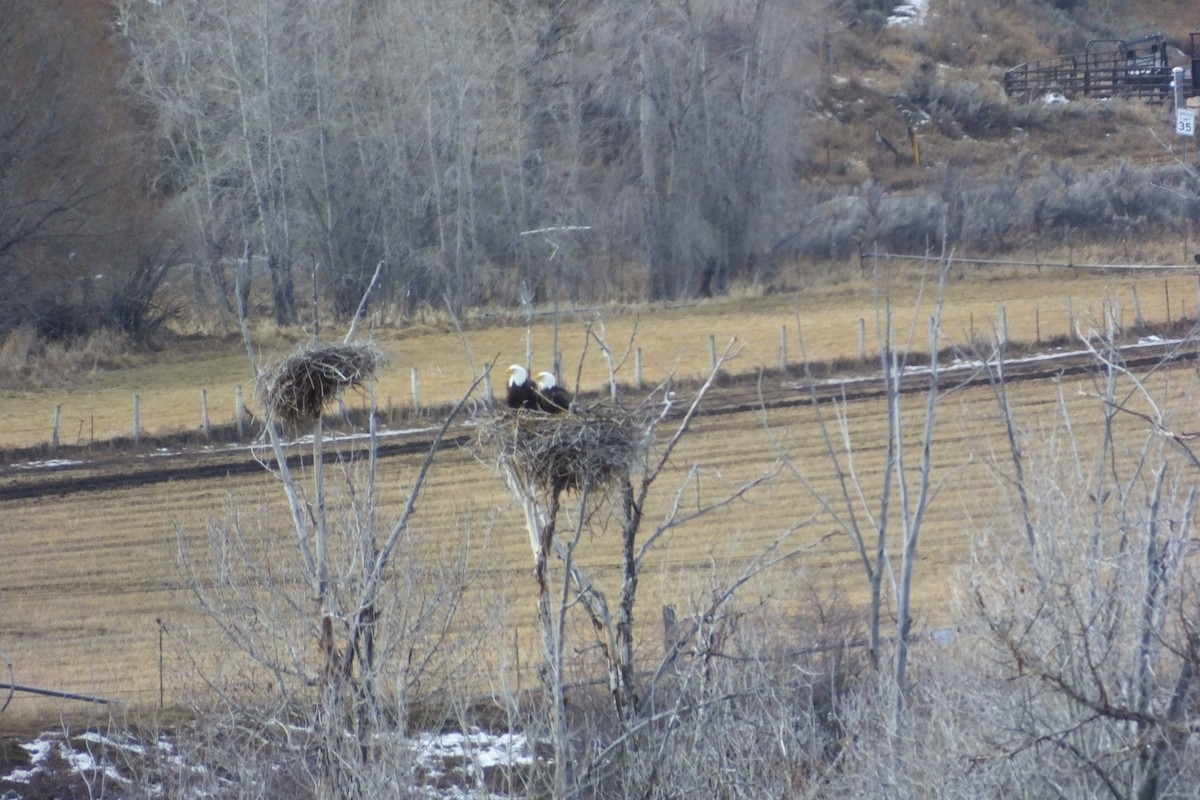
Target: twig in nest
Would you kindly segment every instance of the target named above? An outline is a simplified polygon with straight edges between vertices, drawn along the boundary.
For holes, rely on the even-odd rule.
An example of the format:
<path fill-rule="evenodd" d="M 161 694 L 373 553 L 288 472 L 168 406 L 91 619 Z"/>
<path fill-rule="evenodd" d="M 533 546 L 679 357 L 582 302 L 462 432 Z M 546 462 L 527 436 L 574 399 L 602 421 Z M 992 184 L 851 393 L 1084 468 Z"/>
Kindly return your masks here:
<path fill-rule="evenodd" d="M 545 492 L 557 493 L 564 490 L 599 489 L 624 475 L 641 463 L 646 446 L 644 429 L 630 414 L 614 406 L 596 405 L 577 413 L 551 415 L 518 410 L 500 409 L 495 415 L 480 420 L 477 429 L 477 445 L 481 455 L 502 469 L 511 469 L 524 484 L 532 485 Z"/>
<path fill-rule="evenodd" d="M 377 369 L 386 363 L 385 357 L 374 345 L 363 343 L 354 344 L 311 342 L 292 355 L 280 359 L 268 365 L 259 373 L 257 389 L 266 409 L 271 416 L 287 422 L 311 421 L 319 418 L 325 405 L 336 398 L 342 390 L 358 386 L 373 378 Z"/>

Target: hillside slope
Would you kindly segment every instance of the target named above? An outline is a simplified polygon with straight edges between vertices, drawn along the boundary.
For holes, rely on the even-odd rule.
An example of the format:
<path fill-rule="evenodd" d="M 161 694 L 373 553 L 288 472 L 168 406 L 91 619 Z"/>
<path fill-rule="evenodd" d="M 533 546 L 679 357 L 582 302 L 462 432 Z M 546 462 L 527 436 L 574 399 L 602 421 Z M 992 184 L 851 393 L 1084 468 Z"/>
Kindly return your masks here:
<path fill-rule="evenodd" d="M 90 103 L 68 106 L 62 113 L 104 121 L 103 144 L 137 156 L 34 246 L 0 254 L 7 297 L 0 334 L 29 323 L 44 337 L 69 337 L 112 326 L 146 342 L 168 324 L 189 330 L 229 330 L 236 265 L 249 246 L 257 310 L 288 326 L 307 318 L 308 295 L 339 319 L 351 312 L 378 262 L 388 265 L 378 299 L 408 321 L 416 308 L 545 305 L 560 290 L 576 301 L 640 301 L 720 294 L 739 284 L 785 290 L 844 263 L 870 242 L 896 252 L 917 252 L 944 240 L 959 253 L 1048 252 L 1091 246 L 1118 260 L 1177 261 L 1187 252 L 1197 218 L 1198 185 L 1166 105 L 1102 101 L 1020 105 L 1003 96 L 1003 70 L 1021 62 L 1083 50 L 1090 39 L 1132 37 L 1156 30 L 1168 35 L 1177 64 L 1200 17 L 1188 2 L 931 0 L 906 24 L 889 24 L 887 0 L 817 0 L 785 7 L 762 3 L 715 9 L 663 4 L 656 17 L 631 18 L 595 5 L 528 9 L 464 7 L 464 17 L 381 16 L 341 28 L 314 54 L 299 33 L 247 14 L 231 31 L 272 36 L 270 69 L 297 82 L 257 86 L 252 63 L 230 76 L 212 49 L 230 40 L 216 15 L 171 16 L 171 8 L 127 0 L 106 16 L 91 6 L 76 15 L 80 33 L 107 39 L 60 66 L 62 84 L 90 87 Z M 51 198 L 70 162 L 53 156 L 24 185 L 44 186 L 39 202 Z M 521 233 L 550 226 L 586 227 L 588 233 L 557 242 Z M 27 21 L 50 12 L 32 3 L 28 15 L 0 19 L 1 29 L 48 31 Z M 556 278 L 544 265 L 563 247 Z M 295 19 L 329 32 L 328 19 Z M 650 45 L 636 34 L 654 25 Z"/>
<path fill-rule="evenodd" d="M 1090 39 L 1133 38 L 1159 31 L 1168 37 L 1173 65 L 1188 67 L 1189 31 L 1200 29 L 1200 14 L 1186 2 L 1154 2 L 1131 4 L 1073 3 L 1079 9 L 1073 14 L 1054 10 L 1051 3 L 956 3 L 951 0 L 933 0 L 920 22 L 888 25 L 876 34 L 853 25 L 834 37 L 816 104 L 821 114 L 817 124 L 822 152 L 812 163 L 807 179 L 845 184 L 870 178 L 895 191 L 936 182 L 938 166 L 959 169 L 981 178 L 1034 164 L 1069 163 L 1078 171 L 1111 168 L 1124 159 L 1142 165 L 1169 157 L 1174 128 L 1169 107 L 1116 102 L 1081 102 L 1078 108 L 1028 108 L 1004 98 L 1003 71 L 1016 65 L 1050 57 L 1084 52 Z M 916 166 L 908 128 L 917 133 L 921 167 Z M 1136 15 L 1126 7 L 1136 5 Z"/>

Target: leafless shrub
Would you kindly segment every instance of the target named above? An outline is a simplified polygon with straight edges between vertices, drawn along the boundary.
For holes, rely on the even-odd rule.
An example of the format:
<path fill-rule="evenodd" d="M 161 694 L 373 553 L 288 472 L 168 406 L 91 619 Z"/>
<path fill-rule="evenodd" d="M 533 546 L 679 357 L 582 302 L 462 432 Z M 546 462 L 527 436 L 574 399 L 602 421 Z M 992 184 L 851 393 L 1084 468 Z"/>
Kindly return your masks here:
<path fill-rule="evenodd" d="M 311 421 L 318 418 L 326 404 L 333 400 L 345 389 L 360 386 L 373 378 L 377 369 L 387 362 L 380 349 L 369 343 L 332 343 L 316 341 L 302 346 L 297 352 L 267 365 L 259 372 L 257 388 L 264 405 L 275 418 L 289 422 Z"/>
<path fill-rule="evenodd" d="M 953 240 L 979 246 L 985 251 L 1002 251 L 1008 249 L 1021 240 L 1019 235 L 1027 228 L 1028 218 L 1021 215 L 1020 184 L 1012 175 L 1000 176 L 994 183 L 964 189 L 955 204 L 957 229 L 951 232 Z"/>
<path fill-rule="evenodd" d="M 169 634 L 186 656 L 171 680 L 195 723 L 180 735 L 180 746 L 189 748 L 188 763 L 208 765 L 214 775 L 180 775 L 181 786 L 203 785 L 221 797 L 249 797 L 254 786 L 278 786 L 271 796 L 316 797 L 406 796 L 419 781 L 406 739 L 411 733 L 412 708 L 423 703 L 451 705 L 461 701 L 461 687 L 477 682 L 481 629 L 461 613 L 465 605 L 486 606 L 474 574 L 486 546 L 474 533 L 445 539 L 434 552 L 410 536 L 398 539 L 389 565 L 378 576 L 365 569 L 378 562 L 378 514 L 368 462 L 341 463 L 345 484 L 329 487 L 325 500 L 329 508 L 326 599 L 319 618 L 314 614 L 312 587 L 305 564 L 288 542 L 286 523 L 267 505 L 232 497 L 208 525 L 207 539 L 198 546 L 181 528 L 178 533 L 178 559 L 182 575 L 199 608 L 220 627 L 220 636 L 200 627 L 173 626 Z M 457 531 L 474 532 L 474 520 L 461 518 Z"/>
<path fill-rule="evenodd" d="M 1181 166 L 1141 169 L 1122 163 L 1117 168 L 1080 175 L 1067 166 L 1053 169 L 1032 181 L 1028 193 L 1036 230 L 1065 228 L 1100 235 L 1123 229 L 1128 233 L 1178 230 L 1196 216 L 1198 187 L 1194 176 Z"/>
<path fill-rule="evenodd" d="M 1006 752 L 996 748 L 997 733 L 1012 728 L 1024 691 L 1001 678 L 976 635 L 960 631 L 942 641 L 927 640 L 914 652 L 911 688 L 906 699 L 906 713 L 898 717 L 886 712 L 894 700 L 894 689 L 886 679 L 866 677 L 851 686 L 836 711 L 840 747 L 798 797 L 876 798 L 882 792 L 899 800 L 916 800 L 934 795 L 951 798 L 1055 796 L 1053 783 L 1037 773 L 1027 754 Z"/>
<path fill-rule="evenodd" d="M 817 194 L 794 232 L 775 247 L 774 258 L 805 256 L 847 258 L 861 245 L 874 245 L 891 252 L 921 253 L 945 239 L 949 244 L 977 251 L 1007 252 L 1027 242 L 1029 236 L 1083 235 L 1102 239 L 1122 230 L 1131 237 L 1145 235 L 1148 231 L 1181 232 L 1200 220 L 1200 183 L 1184 164 L 1143 169 L 1124 164 L 1110 170 L 1079 173 L 1070 166 L 1057 165 L 1033 178 L 1022 178 L 1017 174 L 1004 174 L 987 181 L 970 179 L 950 166 L 941 169 L 935 189 L 902 196 L 886 196 L 879 185 L 869 181 L 853 192 L 840 195 Z"/>
<path fill-rule="evenodd" d="M 180 248 L 161 245 L 139 247 L 134 264 L 126 275 L 115 277 L 111 283 L 107 305 L 99 310 L 100 323 L 115 327 L 137 342 L 144 344 L 170 321 L 179 316 L 181 308 L 178 302 L 164 299 L 164 285 L 171 272 L 178 265 Z"/>
<path fill-rule="evenodd" d="M 776 258 L 792 258 L 800 256 L 811 256 L 821 258 L 844 259 L 850 256 L 863 239 L 862 233 L 867 221 L 867 208 L 858 196 L 851 195 L 831 197 L 820 197 L 812 198 L 806 213 L 795 231 L 776 247 Z"/>
<path fill-rule="evenodd" d="M 108 328 L 101 328 L 85 336 L 65 341 L 53 341 L 40 338 L 32 325 L 23 325 L 0 337 L 0 379 L 29 388 L 62 384 L 72 376 L 83 372 L 132 366 L 141 362 L 145 354 L 136 352 L 134 345 L 125 335 Z"/>
<path fill-rule="evenodd" d="M 855 614 L 838 600 L 811 595 L 797 614 L 782 615 L 772 605 L 747 606 L 737 602 L 722 605 L 715 615 L 702 592 L 698 604 L 680 612 L 679 624 L 693 623 L 694 631 L 685 656 L 673 661 L 649 687 L 641 726 L 616 740 L 592 721 L 582 737 L 587 744 L 581 757 L 590 766 L 585 774 L 599 796 L 661 798 L 685 796 L 754 797 L 799 797 L 816 790 L 839 761 L 843 745 L 840 721 L 842 706 L 856 690 L 868 666 Z"/>
<path fill-rule="evenodd" d="M 1170 431 L 1172 405 L 1191 402 L 1187 395 L 1152 391 L 1146 379 L 1123 367 L 1115 350 L 1094 351 L 1102 372 L 1093 386 L 1094 407 L 1080 411 L 1061 399 L 1059 421 L 1047 431 L 1027 432 L 1020 427 L 1000 385 L 996 396 L 1009 423 L 1012 524 L 990 529 L 977 546 L 970 592 L 998 677 L 1012 685 L 1013 721 L 992 741 L 999 758 L 1018 758 L 1029 767 L 1031 794 L 1037 794 L 1038 781 L 1068 796 L 1185 797 L 1194 790 L 1198 765 L 1193 713 L 1200 667 L 1200 632 L 1194 623 L 1200 604 L 1200 572 L 1192 536 L 1198 500 L 1194 474 L 1200 463 L 1186 440 Z"/>
<path fill-rule="evenodd" d="M 895 252 L 927 252 L 943 240 L 945 221 L 945 206 L 943 200 L 935 193 L 930 192 L 908 197 L 886 197 L 880 202 L 872 215 L 866 231 L 866 241 L 877 242 Z"/>

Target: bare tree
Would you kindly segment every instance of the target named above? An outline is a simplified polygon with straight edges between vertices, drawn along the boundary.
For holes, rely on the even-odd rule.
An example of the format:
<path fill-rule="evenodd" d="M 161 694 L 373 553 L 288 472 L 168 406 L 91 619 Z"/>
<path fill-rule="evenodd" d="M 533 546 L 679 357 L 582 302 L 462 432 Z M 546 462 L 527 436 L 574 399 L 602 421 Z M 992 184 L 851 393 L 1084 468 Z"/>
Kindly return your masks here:
<path fill-rule="evenodd" d="M 322 411 L 343 389 L 370 382 L 381 361 L 371 346 L 353 342 L 354 325 L 341 344 L 314 343 L 257 375 L 267 413 L 265 436 L 273 459 L 261 462 L 277 476 L 289 513 L 294 547 L 290 559 L 277 551 L 267 519 L 256 532 L 235 503 L 226 517 L 212 521 L 209 553 L 197 557 L 180 532 L 180 554 L 189 587 L 232 646 L 272 678 L 282 699 L 307 718 L 306 738 L 319 757 L 311 780 L 320 797 L 371 798 L 398 781 L 380 750 L 406 735 L 407 687 L 435 665 L 445 669 L 450 626 L 466 586 L 464 555 L 451 553 L 440 569 L 451 581 L 430 586 L 412 568 L 418 560 L 407 550 L 417 501 L 448 429 L 465 405 L 478 380 L 444 420 L 416 474 L 399 518 L 389 526 L 379 519 L 377 492 L 377 433 L 372 412 L 369 445 L 360 453 L 338 449 L 336 461 L 342 484 L 336 494 L 329 484 Z M 286 423 L 309 422 L 313 439 L 308 488 L 291 464 L 283 432 Z M 248 356 L 258 372 L 244 306 L 239 309 Z M 407 568 L 399 571 L 393 565 L 400 555 Z"/>
<path fill-rule="evenodd" d="M 942 262 L 935 291 L 936 309 L 928 328 L 929 365 L 919 377 L 906 374 L 913 343 L 911 335 L 902 347 L 895 334 L 891 301 L 881 297 L 876 313 L 876 332 L 880 348 L 880 375 L 884 386 L 887 418 L 884 460 L 879 487 L 867 485 L 855 457 L 861 446 L 849 426 L 843 402 L 822 400 L 811 371 L 806 379 L 828 461 L 821 468 L 832 470 L 837 479 L 838 495 L 830 496 L 817 489 L 814 479 L 796 460 L 788 457 L 780 439 L 776 436 L 784 466 L 853 545 L 870 590 L 868 633 L 870 658 L 877 667 L 881 664 L 885 603 L 895 609 L 895 623 L 893 676 L 902 703 L 908 664 L 908 650 L 913 635 L 911 605 L 913 574 L 923 521 L 936 492 L 933 470 L 934 427 L 942 389 L 938 359 L 941 311 L 949 261 Z M 904 414 L 905 382 L 920 381 L 926 385 L 924 409 L 915 439 Z M 896 536 L 889 527 L 899 520 L 899 574 L 895 569 L 893 550 Z M 918 453 L 915 467 L 910 461 L 914 446 Z M 891 603 L 884 591 L 890 583 Z M 822 409 L 829 406 L 833 418 Z"/>
<path fill-rule="evenodd" d="M 804 140 L 791 126 L 803 116 L 795 105 L 802 93 L 795 76 L 813 73 L 790 61 L 804 52 L 800 10 L 787 11 L 765 0 L 739 4 L 732 13 L 724 5 L 700 3 L 649 3 L 639 8 L 635 74 L 643 215 L 642 246 L 651 297 L 657 299 L 724 292 L 732 279 L 748 272 L 753 254 L 767 250 L 768 216 L 784 185 L 778 181 L 785 162 L 796 160 Z M 736 41 L 736 58 L 723 50 Z"/>
<path fill-rule="evenodd" d="M 456 309 L 491 300 L 515 300 L 522 282 L 543 302 L 555 277 L 575 299 L 583 292 L 669 297 L 720 292 L 755 268 L 755 259 L 780 236 L 793 195 L 787 171 L 803 156 L 803 92 L 793 76 L 811 74 L 792 62 L 807 56 L 791 34 L 803 24 L 804 10 L 767 2 L 578 8 L 517 4 L 368 4 L 331 0 L 301 5 L 272 0 L 197 9 L 121 1 L 119 21 L 135 59 L 132 84 L 154 119 L 164 169 L 161 184 L 193 223 L 197 262 L 223 305 L 229 296 L 228 266 L 249 234 L 269 274 L 277 319 L 295 321 L 294 265 L 319 261 L 318 277 L 340 319 L 349 313 L 375 263 L 387 263 L 383 299 L 439 304 L 447 295 Z M 571 247 L 565 273 L 550 276 L 519 232 L 536 226 L 592 224 L 598 234 Z"/>
<path fill-rule="evenodd" d="M 1016 497 L 1014 527 L 1022 536 L 1008 539 L 998 530 L 978 552 L 972 597 L 1010 679 L 1024 688 L 1020 720 L 1008 744 L 1011 752 L 1030 755 L 1045 780 L 1072 787 L 1071 793 L 1142 799 L 1183 796 L 1190 790 L 1197 670 L 1200 665 L 1200 635 L 1195 626 L 1200 586 L 1189 552 L 1198 498 L 1192 475 L 1200 463 L 1186 439 L 1171 430 L 1170 395 L 1151 388 L 1157 369 L 1139 376 L 1124 366 L 1119 350 L 1110 341 L 1085 339 L 1099 365 L 1091 407 L 1080 410 L 1061 396 L 1058 423 L 1038 436 L 1021 426 L 1003 395 L 998 395 L 1008 426 L 1015 480 L 1008 484 Z"/>
<path fill-rule="evenodd" d="M 685 509 L 684 500 L 695 488 L 703 468 L 693 464 L 667 502 L 665 518 L 646 533 L 643 512 L 719 373 L 734 353 L 732 341 L 676 423 L 669 420 L 673 402 L 664 394 L 661 409 L 629 413 L 610 402 L 590 406 L 575 404 L 570 415 L 514 412 L 489 421 L 481 430 L 482 451 L 497 464 L 510 491 L 524 512 L 535 565 L 536 615 L 542 646 L 542 678 L 549 706 L 556 767 L 555 796 L 577 796 L 584 784 L 596 780 L 612 756 L 635 751 L 654 727 L 647 718 L 674 720 L 671 714 L 648 714 L 635 663 L 637 588 L 647 556 L 669 532 L 743 499 L 748 492 L 773 477 L 776 468 L 768 464 L 762 474 L 734 490 Z M 607 678 L 607 692 L 616 723 L 615 733 L 583 776 L 574 769 L 578 761 L 567 718 L 564 655 L 568 646 L 568 612 L 579 607 L 594 634 Z M 620 580 L 614 602 L 578 562 L 577 549 L 610 524 L 619 531 L 621 546 Z M 710 626 L 723 615 L 741 585 L 787 556 L 776 552 L 790 531 L 745 576 L 715 597 L 698 625 Z M 671 424 L 671 431 L 661 446 L 650 448 L 660 427 Z M 669 646 L 663 664 L 676 660 L 682 641 Z M 625 769 L 640 770 L 637 759 L 620 758 Z M 654 781 L 658 768 L 651 759 L 644 777 Z M 558 583 L 552 570 L 552 556 L 563 566 Z M 563 498 L 573 491 L 578 500 L 566 505 Z"/>
<path fill-rule="evenodd" d="M 45 335 L 57 337 L 86 332 L 87 327 L 101 324 L 97 308 L 88 306 L 93 280 L 97 275 L 124 277 L 123 261 L 136 249 L 139 236 L 128 229 L 148 223 L 148 206 L 135 188 L 141 174 L 134 168 L 136 149 L 128 107 L 112 84 L 119 73 L 120 52 L 106 40 L 103 14 L 74 3 L 64 13 L 47 13 L 41 5 L 18 0 L 0 7 L 0 297 L 0 330 L 29 322 Z"/>

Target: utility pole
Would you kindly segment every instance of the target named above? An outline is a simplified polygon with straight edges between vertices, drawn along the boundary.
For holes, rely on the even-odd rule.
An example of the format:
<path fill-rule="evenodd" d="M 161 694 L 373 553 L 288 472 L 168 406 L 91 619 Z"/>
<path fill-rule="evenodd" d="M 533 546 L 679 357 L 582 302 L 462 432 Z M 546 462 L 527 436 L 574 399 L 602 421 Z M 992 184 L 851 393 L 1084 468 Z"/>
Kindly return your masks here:
<path fill-rule="evenodd" d="M 520 236 L 535 235 L 542 235 L 551 248 L 551 252 L 547 263 L 555 262 L 554 315 L 552 349 L 552 369 L 556 377 L 561 377 L 561 369 L 558 339 L 559 339 L 562 268 L 562 259 L 554 260 L 561 247 L 561 240 L 557 237 L 562 234 L 569 234 L 591 230 L 591 226 L 549 226 L 520 232 Z"/>

